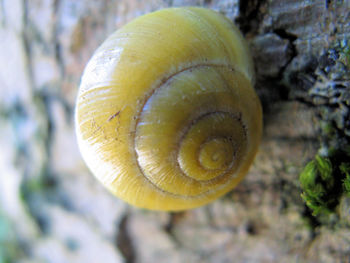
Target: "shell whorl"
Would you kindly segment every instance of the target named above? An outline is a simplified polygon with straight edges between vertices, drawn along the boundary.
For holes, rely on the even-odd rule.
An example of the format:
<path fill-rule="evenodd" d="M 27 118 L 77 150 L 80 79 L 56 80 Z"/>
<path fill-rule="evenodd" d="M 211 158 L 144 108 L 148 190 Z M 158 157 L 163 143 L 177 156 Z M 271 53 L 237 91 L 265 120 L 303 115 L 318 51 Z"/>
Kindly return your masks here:
<path fill-rule="evenodd" d="M 243 178 L 254 158 L 261 137 L 262 121 L 261 106 L 253 88 L 254 77 L 250 58 L 242 37 L 230 21 L 215 12 L 200 8 L 174 8 L 159 11 L 139 18 L 117 31 L 97 50 L 85 69 L 77 101 L 76 119 L 77 135 L 81 152 L 90 169 L 109 190 L 130 203 L 140 207 L 163 210 L 179 210 L 200 206 L 222 195 L 231 189 Z M 167 32 L 171 24 L 181 28 L 180 32 Z"/>

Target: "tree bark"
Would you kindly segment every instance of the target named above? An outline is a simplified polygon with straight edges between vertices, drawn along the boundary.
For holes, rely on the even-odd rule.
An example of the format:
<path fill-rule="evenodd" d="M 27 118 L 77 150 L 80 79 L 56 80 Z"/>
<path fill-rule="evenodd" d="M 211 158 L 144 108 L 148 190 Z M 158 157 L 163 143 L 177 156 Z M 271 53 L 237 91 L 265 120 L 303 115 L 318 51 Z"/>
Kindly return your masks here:
<path fill-rule="evenodd" d="M 337 211 L 339 216 L 334 228 L 315 221 L 300 196 L 301 192 L 298 176 L 303 167 L 318 151 L 323 153 L 349 143 L 350 129 L 349 117 L 350 79 L 349 67 L 350 17 L 350 2 L 338 0 L 299 1 L 295 0 L 183 0 L 152 0 L 148 1 L 110 0 L 93 1 L 43 0 L 0 0 L 0 62 L 1 66 L 0 121 L 0 261 L 35 262 L 255 262 L 350 262 L 350 199 L 343 196 Z M 223 198 L 201 208 L 179 213 L 151 212 L 133 208 L 109 194 L 92 176 L 81 159 L 74 132 L 74 104 L 82 71 L 94 51 L 109 34 L 137 16 L 162 8 L 183 5 L 203 6 L 221 12 L 238 25 L 248 41 L 253 55 L 257 74 L 256 89 L 264 108 L 264 131 L 262 143 L 254 164 L 249 173 L 240 185 Z M 334 131 L 331 136 L 324 130 L 330 123 Z"/>

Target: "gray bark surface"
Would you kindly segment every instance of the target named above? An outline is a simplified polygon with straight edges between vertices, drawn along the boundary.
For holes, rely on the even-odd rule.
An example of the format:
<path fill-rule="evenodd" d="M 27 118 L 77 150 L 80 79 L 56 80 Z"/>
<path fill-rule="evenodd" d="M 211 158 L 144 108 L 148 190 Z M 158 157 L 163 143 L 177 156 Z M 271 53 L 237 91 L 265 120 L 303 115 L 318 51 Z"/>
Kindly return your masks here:
<path fill-rule="evenodd" d="M 318 152 L 348 141 L 350 135 L 349 110 L 350 99 L 349 69 L 340 64 L 341 50 L 350 44 L 350 2 L 337 0 L 251 0 L 247 1 L 229 0 L 151 0 L 147 1 L 127 0 L 76 1 L 62 0 L 0 0 L 0 146 L 0 262 L 175 262 L 350 262 L 350 199 L 344 196 L 338 208 L 339 222 L 333 227 L 314 224 L 302 200 L 298 176 L 305 164 Z M 180 213 L 153 212 L 132 208 L 106 191 L 90 173 L 80 157 L 74 132 L 74 104 L 82 71 L 94 51 L 109 34 L 137 16 L 162 8 L 183 5 L 203 6 L 221 12 L 238 25 L 248 40 L 254 59 L 257 75 L 256 89 L 262 101 L 264 110 L 264 132 L 261 146 L 253 166 L 243 182 L 226 196 L 204 207 Z M 336 130 L 336 137 L 331 140 L 324 134 L 324 126 L 331 122 Z"/>

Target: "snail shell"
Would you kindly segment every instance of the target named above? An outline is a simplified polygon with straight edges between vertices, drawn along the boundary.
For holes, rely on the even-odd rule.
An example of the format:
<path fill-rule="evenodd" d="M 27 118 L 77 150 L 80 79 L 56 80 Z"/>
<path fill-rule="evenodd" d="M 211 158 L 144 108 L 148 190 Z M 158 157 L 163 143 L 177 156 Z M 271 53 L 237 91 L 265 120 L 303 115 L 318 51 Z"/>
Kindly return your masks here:
<path fill-rule="evenodd" d="M 191 7 L 193 8 L 170 8 L 145 15 L 136 19 L 115 32 L 99 47 L 87 65 L 82 78 L 76 105 L 76 132 L 81 153 L 91 171 L 112 193 L 131 204 L 139 207 L 158 210 L 180 210 L 192 208 L 205 204 L 223 195 L 237 185 L 247 172 L 257 151 L 262 131 L 262 112 L 260 102 L 253 88 L 254 77 L 252 61 L 243 38 L 237 28 L 225 17 L 211 10 Z"/>

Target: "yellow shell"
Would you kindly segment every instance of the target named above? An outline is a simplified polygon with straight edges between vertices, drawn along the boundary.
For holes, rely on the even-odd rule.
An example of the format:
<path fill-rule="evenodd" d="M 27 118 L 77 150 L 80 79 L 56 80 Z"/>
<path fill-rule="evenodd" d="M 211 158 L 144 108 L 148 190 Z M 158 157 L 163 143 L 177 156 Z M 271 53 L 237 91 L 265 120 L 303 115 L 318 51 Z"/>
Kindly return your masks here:
<path fill-rule="evenodd" d="M 181 210 L 201 206 L 223 195 L 237 185 L 247 172 L 257 151 L 262 131 L 262 112 L 259 100 L 253 88 L 254 77 L 252 61 L 243 38 L 237 28 L 225 17 L 211 10 L 191 7 L 193 8 L 170 8 L 145 15 L 136 19 L 114 33 L 99 47 L 87 65 L 81 81 L 76 108 L 76 132 L 81 153 L 91 171 L 112 193 L 131 204 L 143 208 L 159 210 Z"/>

